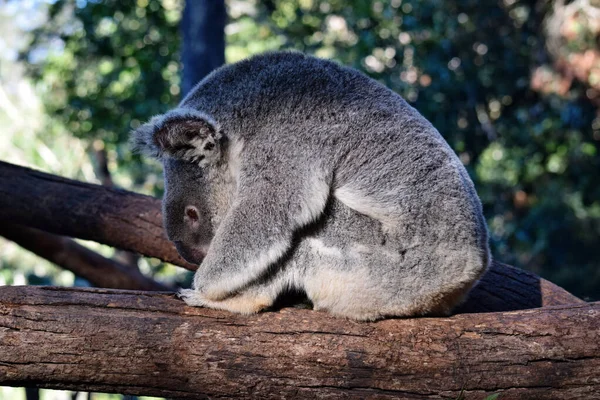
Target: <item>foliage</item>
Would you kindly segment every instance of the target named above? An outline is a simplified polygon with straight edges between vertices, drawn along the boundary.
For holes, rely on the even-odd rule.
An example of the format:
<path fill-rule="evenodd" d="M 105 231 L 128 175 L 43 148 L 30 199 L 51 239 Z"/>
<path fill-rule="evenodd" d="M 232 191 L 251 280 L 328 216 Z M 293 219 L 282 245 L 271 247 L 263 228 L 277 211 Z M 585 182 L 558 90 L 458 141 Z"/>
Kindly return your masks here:
<path fill-rule="evenodd" d="M 132 182 L 127 178 L 132 174 L 135 182 L 146 179 L 147 170 L 134 168 L 142 162 L 131 162 L 133 157 L 127 145 L 129 131 L 153 115 L 164 111 L 175 104 L 178 99 L 180 79 L 179 48 L 180 44 L 178 26 L 181 9 L 179 2 L 155 0 L 131 2 L 109 1 L 56 1 L 48 8 L 49 22 L 34 30 L 34 39 L 26 54 L 30 73 L 38 82 L 48 113 L 65 126 L 75 136 L 86 139 L 98 149 L 107 148 L 113 172 L 124 186 L 130 186 Z M 152 175 L 151 185 L 158 184 L 161 180 Z M 121 166 L 127 169 L 121 177 Z"/>
<path fill-rule="evenodd" d="M 2 127 L 2 140 L 0 144 L 0 159 L 8 162 L 40 168 L 56 174 L 85 179 L 93 179 L 93 170 L 86 155 L 85 148 L 79 140 L 71 136 L 58 126 L 50 123 L 50 118 L 44 114 L 43 105 L 36 94 L 35 89 L 24 76 L 24 70 L 17 60 L 19 51 L 27 47 L 30 38 L 22 32 L 45 22 L 45 12 L 29 4 L 19 5 L 14 1 L 0 7 L 0 86 L 0 123 Z M 70 272 L 61 269 L 21 249 L 18 245 L 0 238 L 0 284 L 48 284 L 73 285 L 75 278 Z"/>
<path fill-rule="evenodd" d="M 385 1 L 297 0 L 230 0 L 226 55 L 229 62 L 266 50 L 292 48 L 330 58 L 360 69 L 400 93 L 438 128 L 470 171 L 482 199 L 491 232 L 493 253 L 499 260 L 528 268 L 580 295 L 600 300 L 600 177 L 598 97 L 597 24 L 582 13 L 553 9 L 549 1 L 497 0 L 391 0 Z M 178 1 L 139 0 L 135 2 L 62 0 L 50 5 L 50 22 L 35 32 L 35 40 L 27 54 L 33 75 L 45 93 L 44 100 L 49 113 L 79 137 L 109 149 L 112 170 L 126 187 L 132 183 L 146 183 L 146 189 L 161 183 L 155 172 L 141 169 L 126 147 L 126 133 L 141 121 L 173 104 L 179 94 L 179 38 L 177 26 L 181 5 Z M 588 69 L 579 68 L 584 61 L 592 64 Z M 571 71 L 586 71 L 579 76 Z"/>

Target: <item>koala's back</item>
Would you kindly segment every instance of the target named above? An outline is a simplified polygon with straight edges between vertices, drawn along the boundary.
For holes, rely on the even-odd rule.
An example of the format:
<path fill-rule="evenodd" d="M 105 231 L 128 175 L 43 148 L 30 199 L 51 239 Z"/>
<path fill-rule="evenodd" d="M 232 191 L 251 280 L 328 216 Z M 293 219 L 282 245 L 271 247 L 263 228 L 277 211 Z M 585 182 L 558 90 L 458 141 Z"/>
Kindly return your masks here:
<path fill-rule="evenodd" d="M 236 130 L 242 127 L 262 127 L 277 123 L 290 123 L 308 125 L 321 123 L 331 125 L 353 121 L 357 122 L 375 113 L 401 114 L 421 117 L 402 98 L 387 88 L 353 69 L 341 66 L 333 62 L 316 58 L 293 52 L 276 52 L 258 56 L 218 69 L 201 81 L 182 102 L 180 106 L 206 110 L 228 128 Z M 249 135 L 257 132 L 245 132 Z"/>
<path fill-rule="evenodd" d="M 451 236 L 459 232 L 476 231 L 470 244 L 481 247 L 487 239 L 480 203 L 466 171 L 452 150 L 435 128 L 399 95 L 357 71 L 332 62 L 293 52 L 277 52 L 259 56 L 219 69 L 202 81 L 182 102 L 182 106 L 202 110 L 215 117 L 227 134 L 243 140 L 249 148 L 254 142 L 261 150 L 306 159 L 317 159 L 319 164 L 333 172 L 333 185 L 338 198 L 361 213 L 398 225 L 403 216 L 425 218 L 438 227 L 437 234 Z M 403 223 L 401 235 L 412 235 L 417 227 Z"/>

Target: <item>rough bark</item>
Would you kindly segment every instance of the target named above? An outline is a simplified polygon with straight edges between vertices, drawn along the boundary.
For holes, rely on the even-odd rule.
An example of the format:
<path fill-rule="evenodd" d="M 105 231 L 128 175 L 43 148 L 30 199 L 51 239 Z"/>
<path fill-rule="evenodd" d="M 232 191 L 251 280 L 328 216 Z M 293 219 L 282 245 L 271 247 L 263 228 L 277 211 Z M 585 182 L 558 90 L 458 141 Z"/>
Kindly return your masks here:
<path fill-rule="evenodd" d="M 57 234 L 95 241 L 163 260 L 192 270 L 196 268 L 181 258 L 172 244 L 166 239 L 162 226 L 160 200 L 154 198 L 117 189 L 75 181 L 6 163 L 0 161 L 0 220 L 32 227 Z"/>
<path fill-rule="evenodd" d="M 104 288 L 167 291 L 172 289 L 143 275 L 139 270 L 107 258 L 87 248 L 68 238 L 31 228 L 7 223 L 2 223 L 0 227 L 0 235 L 18 244 L 22 247 L 48 260 L 86 280 L 95 286 Z"/>
<path fill-rule="evenodd" d="M 108 165 L 109 161 L 104 142 L 96 139 L 93 144 L 96 174 L 100 179 L 102 185 L 108 187 L 115 187 Z M 138 267 L 139 255 L 136 253 L 116 249 L 113 259 L 131 268 L 139 269 Z M 100 286 L 104 288 L 108 286 Z"/>
<path fill-rule="evenodd" d="M 489 312 L 521 310 L 540 307 L 572 304 L 585 302 L 558 286 L 532 273 L 494 261 L 490 268 L 477 285 L 470 293 L 465 303 L 457 308 L 456 313 L 466 313 Z"/>
<path fill-rule="evenodd" d="M 250 316 L 233 315 L 225 312 L 188 307 L 171 295 L 145 292 L 69 289 L 45 287 L 0 287 L 0 384 L 161 396 L 172 398 L 232 397 L 253 398 L 366 398 L 455 399 L 463 388 L 468 399 L 481 399 L 492 393 L 501 393 L 501 399 L 563 399 L 592 398 L 600 392 L 600 303 L 550 307 L 524 311 L 459 315 L 449 318 L 423 318 L 387 320 L 374 323 L 357 323 L 310 310 L 287 309 Z"/>
<path fill-rule="evenodd" d="M 58 234 L 91 240 L 161 259 L 194 270 L 195 266 L 184 261 L 177 253 L 173 245 L 166 239 L 162 227 L 160 200 L 121 190 L 75 181 L 17 166 L 0 162 L 0 223 L 11 222 L 29 226 Z M 563 289 L 531 273 L 494 262 L 490 270 L 471 294 L 468 301 L 460 308 L 460 312 L 478 312 L 514 310 L 573 303 L 582 301 Z"/>

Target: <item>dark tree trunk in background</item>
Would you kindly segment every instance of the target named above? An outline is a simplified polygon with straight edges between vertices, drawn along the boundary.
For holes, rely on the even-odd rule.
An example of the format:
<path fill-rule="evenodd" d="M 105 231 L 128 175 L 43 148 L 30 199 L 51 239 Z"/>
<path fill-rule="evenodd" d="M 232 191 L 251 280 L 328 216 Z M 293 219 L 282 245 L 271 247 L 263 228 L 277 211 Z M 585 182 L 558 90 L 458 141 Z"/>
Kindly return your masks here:
<path fill-rule="evenodd" d="M 40 399 L 39 390 L 38 388 L 31 387 L 27 387 L 26 386 L 25 391 L 26 400 L 38 400 Z"/>
<path fill-rule="evenodd" d="M 213 70 L 222 65 L 225 60 L 225 35 L 224 31 L 226 18 L 226 12 L 224 0 L 203 0 L 199 1 L 187 0 L 181 22 L 181 28 L 183 39 L 182 60 L 183 66 L 182 95 L 184 96 L 203 78 Z"/>

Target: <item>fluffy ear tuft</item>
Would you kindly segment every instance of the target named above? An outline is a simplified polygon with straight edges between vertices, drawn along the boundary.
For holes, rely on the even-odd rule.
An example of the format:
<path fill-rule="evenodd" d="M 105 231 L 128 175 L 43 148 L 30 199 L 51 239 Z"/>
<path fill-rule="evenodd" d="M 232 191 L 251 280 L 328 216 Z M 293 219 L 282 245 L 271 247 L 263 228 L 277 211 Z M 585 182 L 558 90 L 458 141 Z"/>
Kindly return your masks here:
<path fill-rule="evenodd" d="M 138 128 L 131 132 L 129 142 L 134 152 L 144 154 L 153 157 L 158 158 L 161 156 L 162 152 L 158 146 L 154 143 L 153 137 L 156 130 L 156 127 L 159 122 L 165 116 L 161 115 L 153 117 L 150 121 L 138 127 Z"/>
<path fill-rule="evenodd" d="M 213 120 L 197 110 L 189 109 L 175 109 L 163 115 L 156 116 L 133 132 L 131 139 L 134 149 L 143 153 L 156 157 L 161 157 L 166 154 L 170 156 L 198 163 L 204 165 L 218 158 L 221 151 L 220 147 L 223 137 Z"/>

